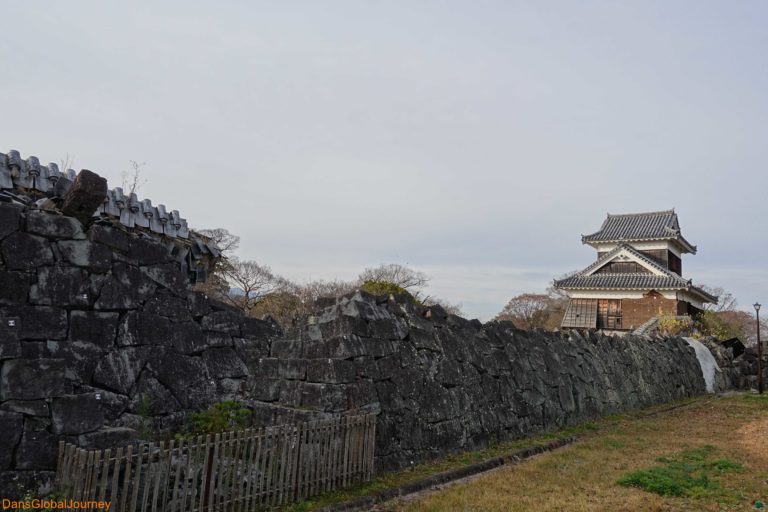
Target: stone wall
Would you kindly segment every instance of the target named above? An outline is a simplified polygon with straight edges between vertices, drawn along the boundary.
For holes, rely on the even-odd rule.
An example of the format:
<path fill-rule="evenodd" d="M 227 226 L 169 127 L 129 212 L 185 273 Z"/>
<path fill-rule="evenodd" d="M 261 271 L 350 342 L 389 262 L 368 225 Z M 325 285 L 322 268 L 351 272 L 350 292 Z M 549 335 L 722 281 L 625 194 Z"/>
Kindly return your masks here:
<path fill-rule="evenodd" d="M 0 202 L 0 432 L 0 494 L 11 496 L 19 484 L 39 484 L 51 478 L 59 439 L 99 448 L 126 443 L 143 431 L 169 432 L 182 426 L 186 414 L 225 399 L 241 400 L 254 410 L 254 423 L 259 425 L 323 417 L 363 409 L 378 411 L 376 461 L 378 470 L 396 468 L 457 450 L 481 446 L 490 440 L 511 438 L 570 425 L 601 415 L 704 393 L 704 382 L 694 351 L 681 339 L 522 332 L 505 323 L 485 324 L 446 314 L 440 307 L 425 308 L 398 297 L 378 298 L 359 292 L 323 304 L 322 314 L 305 319 L 286 335 L 269 322 L 249 318 L 192 290 L 172 247 L 137 231 L 96 223 L 84 227 L 75 219 Z"/>

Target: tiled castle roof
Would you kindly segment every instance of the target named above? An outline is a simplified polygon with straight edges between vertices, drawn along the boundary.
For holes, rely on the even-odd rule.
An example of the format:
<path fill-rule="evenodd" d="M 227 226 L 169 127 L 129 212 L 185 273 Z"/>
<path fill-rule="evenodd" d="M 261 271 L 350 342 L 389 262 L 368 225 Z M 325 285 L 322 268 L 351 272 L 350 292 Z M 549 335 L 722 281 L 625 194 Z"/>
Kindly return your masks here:
<path fill-rule="evenodd" d="M 604 255 L 600 259 L 576 274 L 554 282 L 554 286 L 561 289 L 582 290 L 689 290 L 699 294 L 712 302 L 718 302 L 716 297 L 693 285 L 691 280 L 687 280 L 675 273 L 661 266 L 628 244 L 620 243 L 616 248 Z M 589 273 L 601 267 L 621 251 L 626 251 L 636 258 L 643 262 L 645 266 L 653 269 L 662 274 L 632 273 Z"/>
<path fill-rule="evenodd" d="M 608 214 L 599 231 L 591 234 L 582 236 L 582 243 L 654 240 L 676 240 L 690 252 L 695 253 L 697 248 L 690 243 L 681 235 L 677 214 L 673 210 L 627 214 Z"/>

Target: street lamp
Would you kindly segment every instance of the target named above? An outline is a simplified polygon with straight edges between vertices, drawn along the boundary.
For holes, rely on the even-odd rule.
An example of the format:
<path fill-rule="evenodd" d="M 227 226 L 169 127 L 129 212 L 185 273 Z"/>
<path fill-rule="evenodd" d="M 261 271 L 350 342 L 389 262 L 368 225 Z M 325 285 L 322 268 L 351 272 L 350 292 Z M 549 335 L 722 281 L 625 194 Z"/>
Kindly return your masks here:
<path fill-rule="evenodd" d="M 762 367 L 763 361 L 762 348 L 762 344 L 760 338 L 760 326 L 759 313 L 761 306 L 757 301 L 754 306 L 756 312 L 757 330 L 757 337 L 758 359 L 758 391 L 761 395 L 763 392 L 763 371 Z"/>

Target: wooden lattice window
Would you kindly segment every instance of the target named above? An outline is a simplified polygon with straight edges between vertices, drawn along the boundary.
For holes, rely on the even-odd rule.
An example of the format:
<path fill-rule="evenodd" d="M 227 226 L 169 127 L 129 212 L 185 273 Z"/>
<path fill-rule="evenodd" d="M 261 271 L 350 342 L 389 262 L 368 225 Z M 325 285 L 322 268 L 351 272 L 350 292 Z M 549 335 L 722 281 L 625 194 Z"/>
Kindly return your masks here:
<path fill-rule="evenodd" d="M 566 310 L 561 327 L 568 328 L 596 328 L 597 306 L 597 299 L 571 299 Z"/>
<path fill-rule="evenodd" d="M 622 329 L 622 301 L 619 299 L 599 299 L 597 306 L 597 328 L 602 329 Z"/>

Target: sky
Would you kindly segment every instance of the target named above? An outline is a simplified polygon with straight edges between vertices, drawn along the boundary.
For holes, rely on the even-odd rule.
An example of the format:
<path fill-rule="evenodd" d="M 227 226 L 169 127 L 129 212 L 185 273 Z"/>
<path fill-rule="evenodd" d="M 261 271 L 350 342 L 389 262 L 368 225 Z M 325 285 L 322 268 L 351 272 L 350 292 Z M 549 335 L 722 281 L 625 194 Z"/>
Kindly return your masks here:
<path fill-rule="evenodd" d="M 49 163 L 73 158 L 75 170 L 88 168 L 118 187 L 132 160 L 143 163 L 140 196 L 178 210 L 196 228 L 222 227 L 242 237 L 238 257 L 258 261 L 290 279 L 352 279 L 365 267 L 386 263 L 402 263 L 431 275 L 429 293 L 462 306 L 468 317 L 490 320 L 514 294 L 544 291 L 553 278 L 593 262 L 595 250 L 581 244 L 580 236 L 597 230 L 607 214 L 676 208 L 684 236 L 699 247 L 698 254 L 683 257 L 684 277 L 732 291 L 744 309 L 756 300 L 768 302 L 767 172 L 768 134 L 768 3 L 761 1 L 412 1 L 295 1 L 35 2 L 3 1 L 0 153 L 15 149 Z"/>

